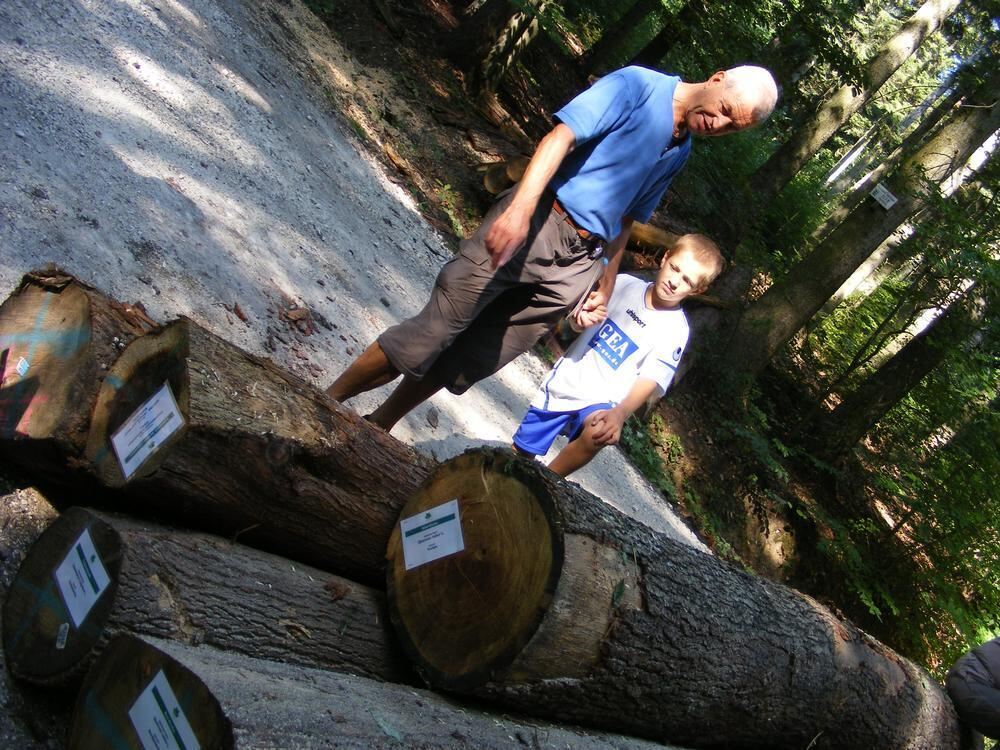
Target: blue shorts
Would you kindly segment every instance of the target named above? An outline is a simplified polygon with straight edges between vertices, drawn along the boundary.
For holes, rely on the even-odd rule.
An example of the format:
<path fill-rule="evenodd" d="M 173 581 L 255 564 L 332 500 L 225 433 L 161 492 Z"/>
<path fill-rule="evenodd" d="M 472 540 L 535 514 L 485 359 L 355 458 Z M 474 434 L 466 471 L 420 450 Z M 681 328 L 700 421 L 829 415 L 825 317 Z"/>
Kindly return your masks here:
<path fill-rule="evenodd" d="M 561 412 L 552 412 L 530 407 L 513 438 L 514 444 L 522 451 L 535 455 L 545 455 L 558 435 L 567 435 L 572 442 L 582 431 L 587 417 L 595 411 L 610 409 L 613 405 L 609 403 L 601 403 L 585 407 L 577 411 Z"/>

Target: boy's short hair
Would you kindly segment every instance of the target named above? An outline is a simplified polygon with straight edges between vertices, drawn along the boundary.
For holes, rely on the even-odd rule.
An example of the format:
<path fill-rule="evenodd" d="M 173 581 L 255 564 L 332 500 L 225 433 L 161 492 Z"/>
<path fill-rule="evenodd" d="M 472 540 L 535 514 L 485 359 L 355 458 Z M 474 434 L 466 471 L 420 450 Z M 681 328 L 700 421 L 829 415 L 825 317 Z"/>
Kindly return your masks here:
<path fill-rule="evenodd" d="M 665 257 L 668 258 L 684 249 L 689 250 L 695 258 L 710 270 L 701 283 L 701 289 L 707 288 L 721 273 L 725 267 L 725 261 L 719 248 L 715 242 L 705 235 L 698 233 L 682 234 L 667 251 Z"/>

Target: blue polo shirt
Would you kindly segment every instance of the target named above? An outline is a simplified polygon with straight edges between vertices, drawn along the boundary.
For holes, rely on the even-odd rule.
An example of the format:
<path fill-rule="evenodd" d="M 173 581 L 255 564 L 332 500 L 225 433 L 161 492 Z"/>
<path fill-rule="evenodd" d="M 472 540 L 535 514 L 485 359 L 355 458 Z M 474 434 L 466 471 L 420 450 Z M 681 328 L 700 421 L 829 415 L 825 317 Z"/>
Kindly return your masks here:
<path fill-rule="evenodd" d="M 673 145 L 673 93 L 681 79 L 641 67 L 630 66 L 607 75 L 572 100 L 554 115 L 555 119 L 569 127 L 575 135 L 575 148 L 565 159 L 550 184 L 561 203 L 578 225 L 610 241 L 620 233 L 622 217 L 629 216 L 640 222 L 648 221 L 673 178 L 684 166 L 692 149 L 690 135 Z"/>

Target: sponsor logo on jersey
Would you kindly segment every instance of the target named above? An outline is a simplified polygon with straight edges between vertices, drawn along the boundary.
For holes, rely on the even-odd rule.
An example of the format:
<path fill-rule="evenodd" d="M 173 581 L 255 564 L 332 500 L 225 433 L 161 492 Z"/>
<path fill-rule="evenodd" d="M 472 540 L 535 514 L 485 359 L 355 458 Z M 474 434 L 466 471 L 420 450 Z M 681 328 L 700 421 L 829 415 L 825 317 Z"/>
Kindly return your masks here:
<path fill-rule="evenodd" d="M 643 328 L 646 327 L 646 322 L 641 319 L 637 313 L 636 313 L 630 308 L 626 310 L 627 315 L 641 327 Z"/>
<path fill-rule="evenodd" d="M 593 349 L 615 370 L 632 354 L 638 349 L 638 345 L 629 338 L 611 319 L 607 319 L 593 335 L 588 345 Z"/>

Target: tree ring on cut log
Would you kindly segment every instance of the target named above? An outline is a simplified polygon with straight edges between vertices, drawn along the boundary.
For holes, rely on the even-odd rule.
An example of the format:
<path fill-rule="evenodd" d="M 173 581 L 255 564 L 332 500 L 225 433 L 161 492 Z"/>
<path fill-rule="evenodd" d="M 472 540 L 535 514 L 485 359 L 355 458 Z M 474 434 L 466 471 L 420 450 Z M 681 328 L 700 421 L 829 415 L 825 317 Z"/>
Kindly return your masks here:
<path fill-rule="evenodd" d="M 542 622 L 560 578 L 564 554 L 561 516 L 545 485 L 528 463 L 507 450 L 466 453 L 438 469 L 406 504 L 400 515 L 402 520 L 457 498 L 464 549 L 459 552 L 406 570 L 400 526 L 397 522 L 387 547 L 387 582 L 390 616 L 405 648 L 428 682 L 449 689 L 478 684 L 510 666 Z"/>
<path fill-rule="evenodd" d="M 196 674 L 176 660 L 135 636 L 122 635 L 115 638 L 88 673 L 76 701 L 67 746 L 71 750 L 87 750 L 98 747 L 109 747 L 142 750 L 153 745 L 144 743 L 139 734 L 139 726 L 155 734 L 165 730 L 173 735 L 169 741 L 159 740 L 171 746 L 189 746 L 180 741 L 190 731 L 201 750 L 226 750 L 235 747 L 232 726 L 212 692 Z M 155 686 L 157 690 L 154 701 L 159 711 L 152 716 L 143 716 L 143 702 Z M 150 726 L 155 716 L 161 728 L 154 729 Z"/>
<path fill-rule="evenodd" d="M 22 563 L 10 588 L 3 608 L 3 643 L 8 665 L 12 673 L 18 677 L 37 684 L 62 684 L 73 678 L 90 663 L 92 654 L 103 642 L 105 629 L 116 595 L 122 558 L 122 544 L 118 532 L 107 523 L 82 509 L 71 508 L 52 523 L 32 547 Z M 100 593 L 79 625 L 75 625 L 65 598 L 56 579 L 56 572 L 71 554 L 77 556 L 76 544 L 86 530 L 110 581 Z"/>
<path fill-rule="evenodd" d="M 91 339 L 90 320 L 90 305 L 87 295 L 70 276 L 57 272 L 48 275 L 32 274 L 25 276 L 18 291 L 0 306 L 0 439 L 26 438 L 45 439 L 56 433 L 68 414 L 75 413 L 75 405 L 89 384 L 78 376 L 87 355 Z"/>
<path fill-rule="evenodd" d="M 120 487 L 130 480 L 150 475 L 162 464 L 172 445 L 182 439 L 187 429 L 190 383 L 188 368 L 189 336 L 187 321 L 179 320 L 159 330 L 141 337 L 132 342 L 109 369 L 96 401 L 86 448 L 86 456 L 95 472 L 104 484 L 111 487 Z M 168 384 L 184 423 L 148 456 L 130 477 L 126 478 L 112 444 L 112 436 L 142 405 L 162 388 L 164 383 Z"/>

